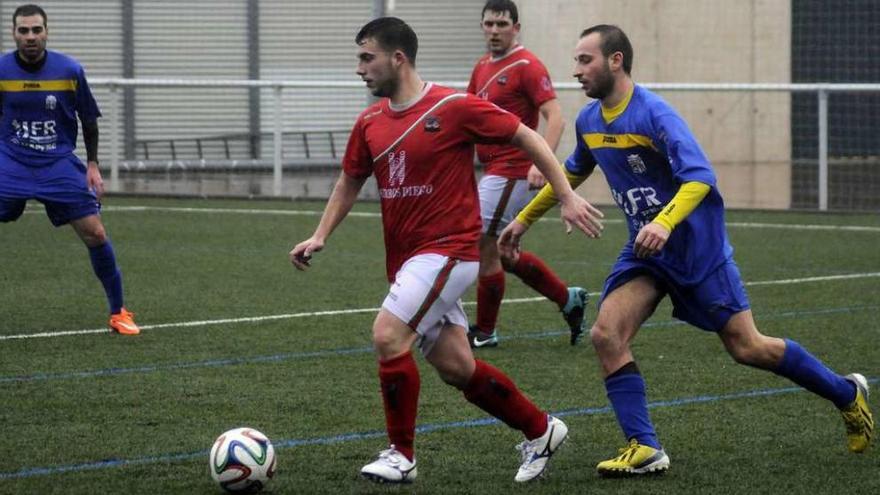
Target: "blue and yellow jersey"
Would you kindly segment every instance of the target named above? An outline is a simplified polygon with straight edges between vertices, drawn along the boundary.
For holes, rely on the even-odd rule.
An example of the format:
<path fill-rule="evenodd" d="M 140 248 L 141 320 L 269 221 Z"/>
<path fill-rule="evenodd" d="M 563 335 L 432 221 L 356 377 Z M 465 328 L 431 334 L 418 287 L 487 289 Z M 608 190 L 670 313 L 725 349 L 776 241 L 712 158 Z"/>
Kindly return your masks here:
<path fill-rule="evenodd" d="M 77 116 L 84 122 L 94 122 L 101 114 L 87 83 L 82 66 L 74 59 L 59 52 L 47 50 L 45 62 L 39 69 L 31 72 L 22 67 L 17 59 L 14 50 L 0 57 L 0 99 L 2 103 L 2 117 L 0 121 L 0 150 L 31 166 L 44 166 L 73 152 L 76 146 L 78 129 Z"/>
<path fill-rule="evenodd" d="M 697 206 L 675 229 L 660 254 L 652 258 L 664 271 L 684 285 L 696 284 L 732 256 L 733 250 L 726 233 L 723 201 L 716 187 L 716 177 L 707 158 L 684 121 L 672 107 L 657 95 L 636 84 L 631 94 L 614 109 L 603 109 L 597 100 L 584 107 L 576 120 L 577 142 L 575 150 L 564 165 L 570 174 L 585 176 L 597 165 L 601 168 L 610 186 L 613 199 L 627 216 L 630 238 L 623 250 L 632 250 L 633 242 L 640 228 L 652 221 L 686 182 L 699 182 L 710 186 L 709 192 Z"/>

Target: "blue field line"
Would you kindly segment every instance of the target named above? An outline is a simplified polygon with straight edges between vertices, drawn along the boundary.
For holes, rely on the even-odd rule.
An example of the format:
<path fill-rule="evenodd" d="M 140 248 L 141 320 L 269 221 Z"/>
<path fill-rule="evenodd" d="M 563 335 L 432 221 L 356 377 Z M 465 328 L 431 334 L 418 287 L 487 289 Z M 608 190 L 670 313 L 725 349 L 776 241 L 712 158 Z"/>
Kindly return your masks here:
<path fill-rule="evenodd" d="M 215 359 L 202 361 L 126 368 L 110 368 L 86 371 L 59 373 L 40 373 L 24 375 L 0 377 L 0 385 L 10 383 L 19 383 L 126 375 L 127 374 L 148 373 L 252 364 L 280 362 L 292 360 L 373 353 L 373 347 L 359 347 L 356 348 L 335 349 L 320 351 L 290 353 L 242 358 Z M 879 305 L 858 306 L 820 309 L 805 311 L 789 311 L 766 314 L 761 317 L 762 321 L 787 318 L 851 312 L 874 309 L 880 309 Z M 500 340 L 542 339 L 570 334 L 568 329 L 528 333 L 511 336 L 500 336 Z M 643 328 L 687 325 L 687 323 L 677 320 L 665 320 L 646 323 Z"/>
<path fill-rule="evenodd" d="M 29 468 L 11 472 L 0 472 L 0 479 L 16 479 L 84 471 L 107 469 L 128 466 L 185 461 L 208 457 L 210 449 L 184 453 L 175 453 L 129 459 L 108 459 L 99 461 L 57 466 Z M 649 409 L 665 408 L 749 398 L 774 396 L 806 391 L 798 386 L 772 389 L 761 389 L 718 395 L 706 395 L 661 401 L 654 401 L 647 404 Z M 305 439 L 289 439 L 272 442 L 276 449 L 282 449 L 306 446 L 338 444 L 386 437 L 386 431 L 357 432 Z M 495 425 L 502 423 L 497 419 L 491 418 L 469 420 L 421 425 L 415 429 L 418 434 Z M 569 409 L 549 413 L 557 417 L 570 417 L 589 416 L 612 413 L 611 406 Z M 876 384 L 880 379 L 876 378 L 867 378 L 868 383 Z"/>

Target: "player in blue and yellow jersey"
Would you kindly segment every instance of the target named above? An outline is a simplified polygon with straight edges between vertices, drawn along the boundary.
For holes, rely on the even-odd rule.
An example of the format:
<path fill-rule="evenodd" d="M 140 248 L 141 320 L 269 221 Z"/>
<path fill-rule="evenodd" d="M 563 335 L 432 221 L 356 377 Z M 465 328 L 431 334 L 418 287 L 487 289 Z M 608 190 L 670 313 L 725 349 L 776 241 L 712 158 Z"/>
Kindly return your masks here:
<path fill-rule="evenodd" d="M 110 329 L 124 335 L 135 335 L 141 332 L 133 320 L 133 315 L 123 307 L 122 281 L 112 246 L 99 216 L 103 184 L 98 165 L 98 132 L 97 119 L 101 114 L 87 83 L 82 66 L 74 59 L 64 54 L 46 49 L 48 31 L 46 13 L 38 6 L 30 4 L 18 7 L 13 14 L 13 36 L 18 50 L 0 57 L 0 177 L 0 222 L 10 222 L 20 217 L 28 200 L 35 199 L 43 203 L 52 224 L 58 227 L 69 223 L 88 248 L 92 265 L 105 290 L 110 308 Z M 77 117 L 82 123 L 88 164 L 84 165 L 74 153 L 78 129 Z"/>
<path fill-rule="evenodd" d="M 607 395 L 629 445 L 618 456 L 597 464 L 602 475 L 637 474 L 668 470 L 669 458 L 660 444 L 647 410 L 646 387 L 630 349 L 630 342 L 664 296 L 671 297 L 674 316 L 701 329 L 717 333 L 729 353 L 737 362 L 776 373 L 834 403 L 841 411 L 846 426 L 849 451 L 862 452 L 869 446 L 873 432 L 873 419 L 868 407 L 868 382 L 862 374 L 837 375 L 793 340 L 765 336 L 757 329 L 725 229 L 723 205 L 713 169 L 685 122 L 669 104 L 630 78 L 633 50 L 624 32 L 615 26 L 599 25 L 583 31 L 575 50 L 575 76 L 593 101 L 580 112 L 576 122 L 578 142 L 564 169 L 572 185 L 581 184 L 598 164 L 609 183 L 614 200 L 626 215 L 630 236 L 605 283 L 598 315 L 590 334 L 603 371 Z M 552 188 L 545 187 L 498 238 L 500 250 L 515 253 L 528 226 L 555 204 Z"/>

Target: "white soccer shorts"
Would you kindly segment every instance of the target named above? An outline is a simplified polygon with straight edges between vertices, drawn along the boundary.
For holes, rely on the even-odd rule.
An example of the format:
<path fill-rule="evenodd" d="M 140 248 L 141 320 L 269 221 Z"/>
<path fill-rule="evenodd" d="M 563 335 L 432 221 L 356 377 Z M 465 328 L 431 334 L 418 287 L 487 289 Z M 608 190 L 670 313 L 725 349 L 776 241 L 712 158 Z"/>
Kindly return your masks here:
<path fill-rule="evenodd" d="M 478 186 L 482 223 L 482 233 L 496 238 L 500 233 L 532 199 L 537 191 L 529 189 L 528 181 L 524 179 L 515 179 L 492 175 L 484 175 L 481 179 Z"/>
<path fill-rule="evenodd" d="M 454 324 L 466 329 L 468 321 L 461 302 L 461 296 L 476 280 L 479 263 L 475 261 L 465 261 L 457 260 L 438 254 L 421 254 L 408 259 L 398 272 L 382 305 L 387 310 L 406 323 L 420 335 L 418 345 L 423 356 L 428 356 L 445 325 Z"/>

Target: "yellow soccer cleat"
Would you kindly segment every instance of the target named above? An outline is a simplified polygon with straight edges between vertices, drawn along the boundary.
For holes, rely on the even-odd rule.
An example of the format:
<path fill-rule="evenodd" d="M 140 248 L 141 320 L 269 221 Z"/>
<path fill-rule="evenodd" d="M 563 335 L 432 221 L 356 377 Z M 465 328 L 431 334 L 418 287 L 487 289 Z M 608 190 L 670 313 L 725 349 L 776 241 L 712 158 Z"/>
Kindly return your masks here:
<path fill-rule="evenodd" d="M 867 381 L 862 374 L 854 373 L 844 377 L 856 386 L 856 398 L 850 405 L 840 410 L 846 427 L 849 451 L 856 453 L 862 453 L 868 448 L 872 439 L 874 427 L 874 421 L 867 401 L 869 394 Z"/>
<path fill-rule="evenodd" d="M 620 449 L 620 455 L 612 459 L 600 462 L 596 467 L 599 474 L 605 476 L 623 476 L 665 472 L 669 467 L 669 458 L 662 449 L 658 450 L 649 446 L 640 444 L 633 438 L 627 447 Z"/>
<path fill-rule="evenodd" d="M 112 314 L 109 321 L 109 325 L 112 331 L 120 334 L 121 335 L 138 335 L 141 331 L 133 319 L 134 315 L 123 307 L 119 313 Z"/>

